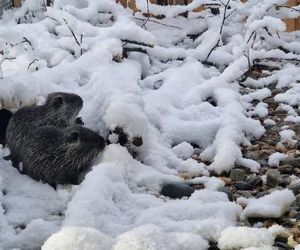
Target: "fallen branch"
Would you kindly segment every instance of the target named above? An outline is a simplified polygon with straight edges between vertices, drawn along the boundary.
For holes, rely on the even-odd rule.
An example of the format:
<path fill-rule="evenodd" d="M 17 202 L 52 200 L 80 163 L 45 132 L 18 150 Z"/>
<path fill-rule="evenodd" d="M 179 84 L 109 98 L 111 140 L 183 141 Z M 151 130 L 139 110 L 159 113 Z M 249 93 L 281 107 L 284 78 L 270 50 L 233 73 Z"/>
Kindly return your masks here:
<path fill-rule="evenodd" d="M 153 22 L 164 26 L 177 29 L 182 30 L 180 27 L 172 25 L 165 24 L 158 21 L 149 19 L 148 21 L 151 22 Z M 143 21 L 144 21 L 148 20 L 146 19 L 135 17 L 135 19 Z"/>
<path fill-rule="evenodd" d="M 123 46 L 129 43 L 130 44 L 140 45 L 141 46 L 153 48 L 154 46 L 150 44 L 148 44 L 141 42 L 134 41 L 126 39 L 121 39 L 121 41 L 125 43 Z"/>

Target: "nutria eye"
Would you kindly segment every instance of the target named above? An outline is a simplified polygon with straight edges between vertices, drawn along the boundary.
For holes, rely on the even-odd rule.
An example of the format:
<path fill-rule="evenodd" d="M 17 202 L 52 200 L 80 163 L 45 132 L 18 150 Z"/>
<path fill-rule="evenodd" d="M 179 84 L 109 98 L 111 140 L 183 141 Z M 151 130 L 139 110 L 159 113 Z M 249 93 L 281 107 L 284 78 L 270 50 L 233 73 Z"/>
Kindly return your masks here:
<path fill-rule="evenodd" d="M 76 142 L 79 138 L 79 134 L 77 132 L 73 132 L 70 137 L 70 140 L 74 142 Z"/>
<path fill-rule="evenodd" d="M 53 101 L 54 106 L 58 108 L 62 106 L 63 104 L 63 98 L 60 96 L 58 96 L 54 98 L 54 103 Z"/>

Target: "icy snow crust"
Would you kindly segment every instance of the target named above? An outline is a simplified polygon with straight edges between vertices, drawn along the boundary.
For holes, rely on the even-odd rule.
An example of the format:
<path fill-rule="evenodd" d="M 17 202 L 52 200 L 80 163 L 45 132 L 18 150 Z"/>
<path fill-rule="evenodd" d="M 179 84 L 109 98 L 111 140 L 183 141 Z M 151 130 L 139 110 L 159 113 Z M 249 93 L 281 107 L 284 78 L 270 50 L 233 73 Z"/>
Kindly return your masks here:
<path fill-rule="evenodd" d="M 133 159 L 125 148 L 114 144 L 108 145 L 80 186 L 60 186 L 56 191 L 46 184 L 39 183 L 24 175 L 20 175 L 9 163 L 3 160 L 5 150 L 0 150 L 0 249 L 33 249 L 41 247 L 45 250 L 84 249 L 130 249 L 135 250 L 208 249 L 210 241 L 218 242 L 222 250 L 231 247 L 271 247 L 273 238 L 269 231 L 262 231 L 266 238 L 253 245 L 247 240 L 241 243 L 225 242 L 226 235 L 233 233 L 242 240 L 250 229 L 236 228 L 240 214 L 246 217 L 259 207 L 274 208 L 270 213 L 280 214 L 293 198 L 281 192 L 257 201 L 249 201 L 249 205 L 243 213 L 240 205 L 228 201 L 227 195 L 216 190 L 225 184 L 219 179 L 208 175 L 211 170 L 217 173 L 229 171 L 237 164 L 248 168 L 255 172 L 260 168 L 259 163 L 243 157 L 240 145 L 250 145 L 251 138 L 258 138 L 266 131 L 255 117 L 265 118 L 267 110 L 262 100 L 271 94 L 267 87 L 276 80 L 279 88 L 294 84 L 291 91 L 274 98 L 293 106 L 297 101 L 299 89 L 297 68 L 290 63 L 271 76 L 258 81 L 252 79 L 244 82 L 252 87 L 263 88 L 252 93 L 242 95 L 237 81 L 248 70 L 249 56 L 252 60 L 267 57 L 281 58 L 282 52 L 276 48 L 283 40 L 272 38 L 263 42 L 254 40 L 252 34 L 255 29 L 262 36 L 266 35 L 265 27 L 289 40 L 283 32 L 285 25 L 275 17 L 263 17 L 269 9 L 272 16 L 274 4 L 282 4 L 286 1 L 267 1 L 249 0 L 247 5 L 232 0 L 232 9 L 236 9 L 225 23 L 223 31 L 226 35 L 226 41 L 219 38 L 224 8 L 220 8 L 221 14 L 214 17 L 208 10 L 198 13 L 192 13 L 188 19 L 182 17 L 172 18 L 181 13 L 213 1 L 198 0 L 188 5 L 162 9 L 158 6 L 150 5 L 152 13 L 166 15 L 165 26 L 149 21 L 146 25 L 147 29 L 142 28 L 144 17 L 137 13 L 135 18 L 129 9 L 125 10 L 113 0 L 56 0 L 53 7 L 45 7 L 40 0 L 26 0 L 21 9 L 6 11 L 0 21 L 0 105 L 13 109 L 32 103 L 42 103 L 47 94 L 54 91 L 72 92 L 80 95 L 85 102 L 81 114 L 86 126 L 106 136 L 116 127 L 122 127 L 129 137 L 142 136 L 144 145 L 136 149 L 138 154 L 137 160 Z M 205 188 L 194 192 L 189 199 L 171 200 L 159 195 L 162 184 L 169 181 L 182 181 L 182 173 L 195 178 L 189 181 L 193 184 L 203 184 Z M 129 57 L 122 59 L 122 46 L 129 48 L 141 48 L 149 54 L 129 53 Z M 192 144 L 200 145 L 200 159 L 208 165 L 189 158 L 194 154 Z M 293 132 L 283 131 L 282 140 L 288 142 L 292 140 Z M 293 51 L 299 50 L 298 44 L 283 42 Z M 145 1 L 140 0 L 136 2 L 141 10 L 146 10 Z M 187 34 L 196 34 L 203 33 L 193 41 L 187 38 Z M 274 166 L 281 156 L 275 155 L 269 160 Z M 292 112 L 289 119 L 300 122 L 298 115 Z M 254 99 L 261 102 L 248 113 Z M 221 46 L 209 53 L 218 40 Z M 205 61 L 215 64 L 219 68 L 200 63 Z M 282 204 L 278 201 L 282 196 L 289 199 Z M 293 15 L 287 10 L 284 17 Z M 258 234 L 251 231 L 252 238 Z"/>

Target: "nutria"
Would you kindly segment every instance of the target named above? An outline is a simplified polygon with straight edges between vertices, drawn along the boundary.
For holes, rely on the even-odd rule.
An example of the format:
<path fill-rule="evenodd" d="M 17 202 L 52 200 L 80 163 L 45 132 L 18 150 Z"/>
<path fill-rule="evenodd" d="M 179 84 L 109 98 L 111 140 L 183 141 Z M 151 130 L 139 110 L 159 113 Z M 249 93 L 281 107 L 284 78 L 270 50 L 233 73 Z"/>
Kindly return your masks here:
<path fill-rule="evenodd" d="M 6 109 L 1 109 L 0 112 L 0 145 L 1 143 L 4 147 L 5 145 L 6 129 L 10 119 L 11 119 L 13 113 L 10 111 Z"/>
<path fill-rule="evenodd" d="M 35 129 L 35 130 L 31 137 L 27 139 L 19 159 L 22 161 L 22 168 L 20 171 L 36 180 L 45 182 L 55 187 L 58 184 L 78 184 L 78 178 L 81 173 L 87 171 L 90 166 L 92 161 L 105 146 L 105 142 L 104 138 L 88 128 L 85 128 L 79 125 L 73 125 L 62 129 L 52 126 L 43 126 Z"/>
<path fill-rule="evenodd" d="M 8 124 L 6 132 L 6 141 L 11 153 L 6 159 L 10 159 L 12 162 L 14 167 L 18 167 L 20 160 L 19 156 L 28 138 L 32 136 L 32 132 L 38 127 L 45 125 L 52 125 L 59 128 L 63 128 L 69 126 L 69 125 L 79 121 L 76 117 L 83 105 L 83 101 L 80 96 L 74 94 L 59 92 L 48 94 L 45 105 L 24 107 L 20 109 L 13 115 Z"/>

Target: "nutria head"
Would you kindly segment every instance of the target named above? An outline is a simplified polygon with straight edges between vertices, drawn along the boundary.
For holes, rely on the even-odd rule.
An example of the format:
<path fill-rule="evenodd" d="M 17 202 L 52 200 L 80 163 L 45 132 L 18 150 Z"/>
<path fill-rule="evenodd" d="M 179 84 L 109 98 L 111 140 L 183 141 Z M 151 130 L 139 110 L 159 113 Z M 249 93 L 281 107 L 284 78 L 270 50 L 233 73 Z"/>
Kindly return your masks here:
<path fill-rule="evenodd" d="M 56 118 L 64 117 L 64 120 L 69 120 L 67 121 L 75 120 L 76 117 L 81 109 L 83 105 L 83 101 L 81 97 L 75 94 L 60 92 L 53 92 L 55 93 L 50 93 L 47 97 L 47 99 L 45 105 L 44 105 L 47 110 L 47 117 L 55 116 Z"/>
<path fill-rule="evenodd" d="M 104 138 L 88 128 L 85 128 L 79 125 L 73 125 L 66 128 L 60 129 L 53 126 L 44 126 L 37 128 L 34 132 L 33 136 L 29 139 L 22 152 L 21 159 L 23 163 L 23 172 L 37 180 L 41 180 L 54 186 L 57 184 L 77 184 L 79 175 L 91 168 L 92 160 L 105 148 L 105 142 Z"/>

